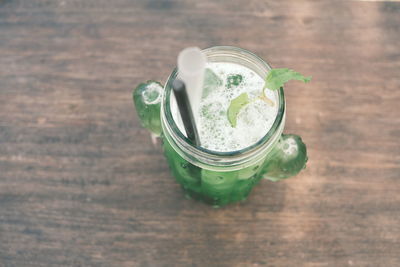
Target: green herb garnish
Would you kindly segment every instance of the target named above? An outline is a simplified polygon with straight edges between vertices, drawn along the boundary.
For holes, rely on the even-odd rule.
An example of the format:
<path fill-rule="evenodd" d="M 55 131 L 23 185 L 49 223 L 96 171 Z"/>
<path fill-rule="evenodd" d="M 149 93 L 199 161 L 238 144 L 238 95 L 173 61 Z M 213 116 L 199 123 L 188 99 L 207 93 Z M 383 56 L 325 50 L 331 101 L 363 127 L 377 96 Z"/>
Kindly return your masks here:
<path fill-rule="evenodd" d="M 241 83 L 243 78 L 242 75 L 238 74 L 234 75 L 229 75 L 227 79 L 226 87 L 228 88 L 232 88 L 233 86 L 237 86 Z"/>
<path fill-rule="evenodd" d="M 265 84 L 263 89 L 261 95 L 251 100 L 250 101 L 247 93 L 243 93 L 231 101 L 227 113 L 229 121 L 232 127 L 236 127 L 237 123 L 237 117 L 241 109 L 246 105 L 258 99 L 260 99 L 271 105 L 274 105 L 274 102 L 265 96 L 264 90 L 267 88 L 271 90 L 276 90 L 280 88 L 287 82 L 291 80 L 298 80 L 302 81 L 306 83 L 310 81 L 312 76 L 306 77 L 301 74 L 290 69 L 284 68 L 279 69 L 271 69 L 265 79 Z"/>
<path fill-rule="evenodd" d="M 282 68 L 278 69 L 271 69 L 268 73 L 267 77 L 265 78 L 265 82 L 264 89 L 267 88 L 272 90 L 276 90 L 283 86 L 285 83 L 291 80 L 298 80 L 302 81 L 306 83 L 310 81 L 311 79 L 311 75 L 310 77 L 306 77 L 301 74 L 290 69 L 285 68 Z"/>
<path fill-rule="evenodd" d="M 249 103 L 249 99 L 247 93 L 243 93 L 239 95 L 239 96 L 232 100 L 230 104 L 227 112 L 228 118 L 229 121 L 232 126 L 232 127 L 236 127 L 237 121 L 237 117 L 242 107 L 248 104 Z"/>

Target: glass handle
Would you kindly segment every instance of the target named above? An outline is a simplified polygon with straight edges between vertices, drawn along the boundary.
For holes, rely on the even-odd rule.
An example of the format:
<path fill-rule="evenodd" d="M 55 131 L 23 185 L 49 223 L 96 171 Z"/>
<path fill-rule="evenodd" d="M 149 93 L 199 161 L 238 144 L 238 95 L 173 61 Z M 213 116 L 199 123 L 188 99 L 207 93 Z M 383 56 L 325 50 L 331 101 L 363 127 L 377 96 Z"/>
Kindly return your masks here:
<path fill-rule="evenodd" d="M 282 135 L 276 146 L 266 161 L 264 168 L 264 174 L 263 178 L 268 179 L 272 181 L 277 181 L 291 177 L 297 174 L 306 167 L 306 163 L 308 159 L 306 145 L 304 144 L 299 136 L 292 134 L 282 134 Z"/>
<path fill-rule="evenodd" d="M 149 81 L 139 84 L 133 91 L 133 98 L 134 104 L 142 126 L 150 131 L 154 134 L 158 136 L 160 135 L 162 130 L 161 125 L 160 114 L 161 102 L 162 98 L 163 86 L 159 82 L 153 81 Z"/>

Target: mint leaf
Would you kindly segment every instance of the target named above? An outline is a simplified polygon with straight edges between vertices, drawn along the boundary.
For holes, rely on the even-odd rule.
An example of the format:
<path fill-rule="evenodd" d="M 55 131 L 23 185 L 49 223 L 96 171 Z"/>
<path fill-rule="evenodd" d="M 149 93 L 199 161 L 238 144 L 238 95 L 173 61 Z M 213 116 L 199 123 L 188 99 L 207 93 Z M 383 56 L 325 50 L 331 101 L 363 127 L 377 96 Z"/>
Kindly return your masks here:
<path fill-rule="evenodd" d="M 228 119 L 232 127 L 236 127 L 237 121 L 237 117 L 242 107 L 249 103 L 250 102 L 248 97 L 247 93 L 243 93 L 239 95 L 239 96 L 232 100 L 227 111 Z"/>
<path fill-rule="evenodd" d="M 238 74 L 234 75 L 232 74 L 228 76 L 227 79 L 226 87 L 229 88 L 231 88 L 233 86 L 237 86 L 241 83 L 243 78 L 242 75 Z"/>
<path fill-rule="evenodd" d="M 206 98 L 210 93 L 214 91 L 221 85 L 222 85 L 222 81 L 211 69 L 207 68 L 206 67 L 204 75 L 203 88 L 202 98 Z"/>
<path fill-rule="evenodd" d="M 291 80 L 298 80 L 302 81 L 306 83 L 310 81 L 311 79 L 311 75 L 310 77 L 306 77 L 301 74 L 290 69 L 284 68 L 280 68 L 282 69 L 271 69 L 268 74 L 265 80 L 265 82 L 264 89 L 268 88 L 271 90 L 276 90 L 283 86 L 285 83 Z"/>

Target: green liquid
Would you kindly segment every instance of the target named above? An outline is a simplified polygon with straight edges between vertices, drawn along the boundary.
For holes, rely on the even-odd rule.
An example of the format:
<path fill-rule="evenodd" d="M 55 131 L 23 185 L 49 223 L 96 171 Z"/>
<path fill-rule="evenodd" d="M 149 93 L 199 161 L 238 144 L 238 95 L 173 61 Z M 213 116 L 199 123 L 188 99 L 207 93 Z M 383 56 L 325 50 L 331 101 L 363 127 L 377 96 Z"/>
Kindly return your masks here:
<path fill-rule="evenodd" d="M 177 181 L 177 182 L 181 184 L 188 197 L 201 200 L 214 206 L 221 206 L 233 202 L 245 200 L 254 185 L 259 182 L 262 177 L 260 172 L 262 168 L 258 163 L 245 169 L 234 171 L 221 172 L 202 169 L 192 164 L 180 156 L 171 146 L 166 138 L 163 138 L 163 146 L 164 152 L 173 175 Z"/>

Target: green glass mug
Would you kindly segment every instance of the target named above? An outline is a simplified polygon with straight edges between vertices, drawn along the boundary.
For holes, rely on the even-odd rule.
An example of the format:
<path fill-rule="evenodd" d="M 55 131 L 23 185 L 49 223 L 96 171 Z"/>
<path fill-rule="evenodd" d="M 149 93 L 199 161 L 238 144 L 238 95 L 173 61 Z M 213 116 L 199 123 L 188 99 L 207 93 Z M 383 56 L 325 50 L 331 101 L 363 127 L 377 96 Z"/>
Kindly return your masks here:
<path fill-rule="evenodd" d="M 306 147 L 299 136 L 291 134 L 282 134 L 285 122 L 285 102 L 283 88 L 276 91 L 278 102 L 278 113 L 269 132 L 256 143 L 243 149 L 229 152 L 217 152 L 194 146 L 179 129 L 173 118 L 170 101 L 173 81 L 178 75 L 176 68 L 169 77 L 164 88 L 158 82 L 150 81 L 143 83 L 136 87 L 133 93 L 134 103 L 142 125 L 156 135 L 161 137 L 164 152 L 173 175 L 188 197 L 200 200 L 217 207 L 231 203 L 245 200 L 255 185 L 263 178 L 274 181 L 278 181 L 295 175 L 305 168 L 307 160 Z M 225 46 L 218 46 L 203 50 L 209 62 L 226 62 L 240 64 L 252 70 L 261 77 L 265 77 L 271 68 L 267 63 L 253 53 L 240 48 Z"/>

